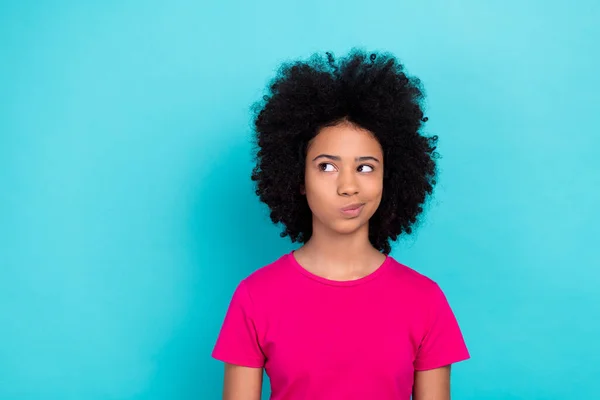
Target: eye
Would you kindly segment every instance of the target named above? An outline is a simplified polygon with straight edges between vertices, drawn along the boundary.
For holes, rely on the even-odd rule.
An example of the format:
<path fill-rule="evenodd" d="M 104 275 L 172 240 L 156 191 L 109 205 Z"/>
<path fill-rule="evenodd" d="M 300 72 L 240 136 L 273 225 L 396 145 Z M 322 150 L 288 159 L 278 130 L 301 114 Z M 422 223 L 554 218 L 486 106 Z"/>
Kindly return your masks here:
<path fill-rule="evenodd" d="M 360 172 L 371 172 L 375 169 L 372 166 L 368 165 L 360 165 L 357 170 Z"/>
<path fill-rule="evenodd" d="M 321 171 L 326 172 L 333 172 L 335 171 L 335 167 L 332 164 L 328 163 L 322 163 L 318 166 Z"/>

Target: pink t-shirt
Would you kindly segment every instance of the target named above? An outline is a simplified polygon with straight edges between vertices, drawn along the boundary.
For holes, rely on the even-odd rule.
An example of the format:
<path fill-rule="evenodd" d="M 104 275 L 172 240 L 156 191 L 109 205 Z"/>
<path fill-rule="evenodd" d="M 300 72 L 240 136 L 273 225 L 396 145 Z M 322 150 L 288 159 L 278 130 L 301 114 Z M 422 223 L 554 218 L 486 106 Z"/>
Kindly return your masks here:
<path fill-rule="evenodd" d="M 376 271 L 365 277 L 351 281 L 332 281 L 311 273 L 298 264 L 291 252 L 274 262 L 254 272 L 239 284 L 232 298 L 213 352 L 213 357 L 224 362 L 251 367 L 263 367 L 271 380 L 271 400 L 325 400 L 345 399 L 409 400 L 412 392 L 414 371 L 432 369 L 468 359 L 469 354 L 454 315 L 442 291 L 434 281 L 399 263 L 389 256 Z"/>

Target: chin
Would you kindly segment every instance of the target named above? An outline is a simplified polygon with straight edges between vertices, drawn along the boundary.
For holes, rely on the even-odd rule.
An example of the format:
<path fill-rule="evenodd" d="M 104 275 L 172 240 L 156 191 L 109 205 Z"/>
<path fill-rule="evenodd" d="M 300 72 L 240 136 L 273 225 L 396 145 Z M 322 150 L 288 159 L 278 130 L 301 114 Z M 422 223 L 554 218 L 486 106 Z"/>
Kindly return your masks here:
<path fill-rule="evenodd" d="M 352 234 L 358 231 L 366 225 L 368 224 L 368 221 L 364 221 L 358 218 L 356 219 L 350 219 L 341 221 L 337 223 L 330 227 L 332 231 L 333 231 L 339 234 L 345 235 Z"/>

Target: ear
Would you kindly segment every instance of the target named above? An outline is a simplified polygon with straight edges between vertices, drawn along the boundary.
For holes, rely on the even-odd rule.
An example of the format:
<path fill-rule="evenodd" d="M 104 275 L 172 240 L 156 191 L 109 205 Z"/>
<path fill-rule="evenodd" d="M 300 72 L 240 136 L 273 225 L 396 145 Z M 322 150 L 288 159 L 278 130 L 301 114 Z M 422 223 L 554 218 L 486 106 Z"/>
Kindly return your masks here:
<path fill-rule="evenodd" d="M 306 195 L 306 192 L 305 187 L 306 186 L 302 185 L 300 187 L 300 192 L 302 195 Z"/>

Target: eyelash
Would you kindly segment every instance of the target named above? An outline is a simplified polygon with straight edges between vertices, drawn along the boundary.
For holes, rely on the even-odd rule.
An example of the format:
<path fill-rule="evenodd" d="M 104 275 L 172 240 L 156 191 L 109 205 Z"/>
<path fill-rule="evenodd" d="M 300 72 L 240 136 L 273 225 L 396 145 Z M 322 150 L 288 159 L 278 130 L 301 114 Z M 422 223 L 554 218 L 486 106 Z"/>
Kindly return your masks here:
<path fill-rule="evenodd" d="M 318 166 L 321 171 L 324 172 L 329 172 L 331 171 L 326 171 L 324 170 L 324 166 L 330 165 L 333 166 L 333 164 L 329 163 L 320 163 Z M 366 167 L 364 166 L 371 168 L 372 171 L 365 172 L 368 173 L 373 172 L 375 169 L 375 167 L 371 165 L 367 164 L 362 164 L 358 166 L 357 170 L 362 167 Z M 361 172 L 363 171 L 358 171 Z"/>

